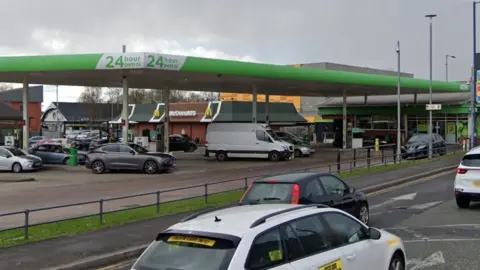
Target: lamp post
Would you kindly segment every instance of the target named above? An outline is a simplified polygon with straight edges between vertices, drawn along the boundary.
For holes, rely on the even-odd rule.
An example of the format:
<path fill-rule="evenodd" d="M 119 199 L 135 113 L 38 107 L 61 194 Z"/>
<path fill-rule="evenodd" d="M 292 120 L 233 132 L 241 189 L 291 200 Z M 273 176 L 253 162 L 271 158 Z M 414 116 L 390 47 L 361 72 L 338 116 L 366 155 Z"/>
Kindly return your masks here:
<path fill-rule="evenodd" d="M 448 55 L 445 55 L 445 79 L 448 83 L 448 60 L 449 58 L 454 59 L 456 59 L 456 56 L 450 55 L 446 54 Z"/>
<path fill-rule="evenodd" d="M 477 143 L 477 135 L 476 131 L 477 127 L 477 120 L 476 99 L 477 99 L 476 92 L 476 82 L 477 78 L 476 69 L 476 17 L 476 7 L 477 1 L 473 1 L 473 65 L 472 88 L 471 111 L 472 127 L 472 131 L 471 138 L 472 136 L 471 145 L 472 148 L 476 147 Z"/>
<path fill-rule="evenodd" d="M 397 137 L 396 144 L 397 142 L 396 151 L 396 155 L 400 155 L 401 151 L 401 104 L 400 100 L 401 94 L 401 75 L 400 66 L 401 68 L 400 61 L 401 60 L 400 53 L 400 41 L 397 41 L 397 50 L 396 48 L 397 56 Z"/>
<path fill-rule="evenodd" d="M 424 16 L 429 19 L 429 53 L 430 57 L 429 62 L 429 102 L 431 108 L 432 102 L 432 96 L 433 64 L 433 19 L 437 16 L 433 14 L 429 14 L 429 15 Z M 432 110 L 429 110 L 429 119 L 428 132 L 429 136 L 428 151 L 428 158 L 431 159 L 432 157 L 432 131 L 433 127 L 432 118 Z"/>

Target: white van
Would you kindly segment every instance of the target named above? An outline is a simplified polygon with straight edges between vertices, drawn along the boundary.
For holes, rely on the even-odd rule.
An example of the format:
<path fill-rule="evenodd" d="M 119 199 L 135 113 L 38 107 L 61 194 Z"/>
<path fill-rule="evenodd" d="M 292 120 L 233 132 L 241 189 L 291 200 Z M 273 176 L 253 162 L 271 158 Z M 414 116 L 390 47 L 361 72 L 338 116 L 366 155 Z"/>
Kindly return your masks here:
<path fill-rule="evenodd" d="M 273 131 L 266 124 L 244 123 L 210 123 L 207 128 L 206 141 L 207 139 L 206 150 L 206 156 L 210 156 L 214 155 L 220 161 L 224 161 L 230 158 L 265 158 L 274 161 L 283 160 L 290 157 L 293 151 L 293 145 L 286 142 L 274 139 L 277 138 Z"/>

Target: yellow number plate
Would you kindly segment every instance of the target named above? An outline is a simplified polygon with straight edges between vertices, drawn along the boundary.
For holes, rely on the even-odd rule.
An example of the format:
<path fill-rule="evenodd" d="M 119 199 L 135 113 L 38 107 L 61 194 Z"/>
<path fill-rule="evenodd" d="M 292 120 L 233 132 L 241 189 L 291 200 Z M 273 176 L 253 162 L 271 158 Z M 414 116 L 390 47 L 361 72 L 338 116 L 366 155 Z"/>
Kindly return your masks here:
<path fill-rule="evenodd" d="M 342 263 L 340 259 L 334 261 L 323 266 L 319 267 L 319 270 L 342 270 Z"/>
<path fill-rule="evenodd" d="M 473 184 L 474 187 L 480 187 L 480 181 L 474 181 Z"/>
<path fill-rule="evenodd" d="M 170 236 L 167 241 L 168 242 L 191 243 L 201 245 L 208 246 L 212 247 L 215 243 L 215 240 L 208 239 L 204 238 L 195 237 L 183 236 Z"/>

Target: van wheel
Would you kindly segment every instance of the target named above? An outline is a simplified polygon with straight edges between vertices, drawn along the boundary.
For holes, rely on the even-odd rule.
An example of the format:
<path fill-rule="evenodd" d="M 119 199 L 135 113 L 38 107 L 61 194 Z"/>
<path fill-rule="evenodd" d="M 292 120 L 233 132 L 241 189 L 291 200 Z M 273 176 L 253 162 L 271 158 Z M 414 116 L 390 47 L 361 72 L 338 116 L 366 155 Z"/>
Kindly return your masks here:
<path fill-rule="evenodd" d="M 470 203 L 470 199 L 466 198 L 456 198 L 456 202 L 458 207 L 464 209 L 469 208 Z"/>
<path fill-rule="evenodd" d="M 220 161 L 224 161 L 228 160 L 228 156 L 227 156 L 226 152 L 223 151 L 219 151 L 216 155 L 217 160 Z"/>
<path fill-rule="evenodd" d="M 273 151 L 269 153 L 269 157 L 268 157 L 270 161 L 279 161 L 280 159 L 280 155 L 277 151 Z"/>
<path fill-rule="evenodd" d="M 294 156 L 297 157 L 301 157 L 302 156 L 302 152 L 298 149 L 297 148 L 294 152 Z"/>

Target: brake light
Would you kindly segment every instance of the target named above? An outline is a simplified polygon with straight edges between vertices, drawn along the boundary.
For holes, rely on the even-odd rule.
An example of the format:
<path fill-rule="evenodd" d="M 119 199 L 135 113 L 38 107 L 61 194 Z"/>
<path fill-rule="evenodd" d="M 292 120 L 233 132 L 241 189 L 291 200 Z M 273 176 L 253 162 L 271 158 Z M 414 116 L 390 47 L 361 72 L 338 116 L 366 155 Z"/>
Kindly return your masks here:
<path fill-rule="evenodd" d="M 457 168 L 456 171 L 457 174 L 467 174 L 465 173 L 469 170 L 461 168 Z"/>
<path fill-rule="evenodd" d="M 267 181 L 264 182 L 270 184 L 275 184 L 279 183 L 279 181 L 271 180 Z"/>
<path fill-rule="evenodd" d="M 291 204 L 297 204 L 299 203 L 300 195 L 300 188 L 298 184 L 294 184 L 292 189 L 291 198 Z"/>
<path fill-rule="evenodd" d="M 242 196 L 242 197 L 240 201 L 240 203 L 242 203 L 245 197 L 248 193 L 252 187 L 253 185 L 253 183 L 249 185 L 249 186 Z"/>

